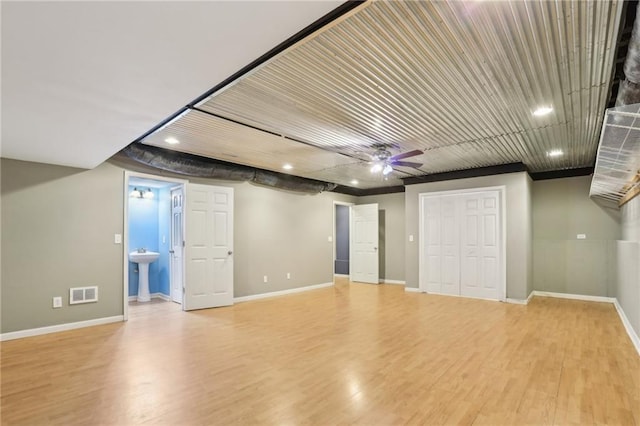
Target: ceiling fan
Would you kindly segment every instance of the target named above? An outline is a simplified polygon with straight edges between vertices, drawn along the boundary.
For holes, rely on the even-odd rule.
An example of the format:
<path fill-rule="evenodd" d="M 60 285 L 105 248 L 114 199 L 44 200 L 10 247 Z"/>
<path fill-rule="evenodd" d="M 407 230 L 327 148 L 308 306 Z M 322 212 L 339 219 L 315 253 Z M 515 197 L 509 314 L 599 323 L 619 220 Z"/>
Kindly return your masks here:
<path fill-rule="evenodd" d="M 402 161 L 403 159 L 423 154 L 423 151 L 419 150 L 414 150 L 395 155 L 392 155 L 390 151 L 384 146 L 378 146 L 371 156 L 373 160 L 373 165 L 370 170 L 373 173 L 378 173 L 382 172 L 383 177 L 389 175 L 393 170 L 393 166 L 397 166 L 417 168 L 423 165 L 421 164 L 423 163 Z"/>

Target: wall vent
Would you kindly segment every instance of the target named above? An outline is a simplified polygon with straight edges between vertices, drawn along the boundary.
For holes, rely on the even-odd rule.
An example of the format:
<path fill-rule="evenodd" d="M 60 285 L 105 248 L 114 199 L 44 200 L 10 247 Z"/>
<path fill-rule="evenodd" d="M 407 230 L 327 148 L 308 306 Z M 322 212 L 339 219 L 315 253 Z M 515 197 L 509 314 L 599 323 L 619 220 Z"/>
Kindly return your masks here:
<path fill-rule="evenodd" d="M 98 286 L 91 286 L 89 287 L 82 287 L 70 288 L 69 293 L 69 304 L 77 304 L 94 302 L 98 301 Z"/>

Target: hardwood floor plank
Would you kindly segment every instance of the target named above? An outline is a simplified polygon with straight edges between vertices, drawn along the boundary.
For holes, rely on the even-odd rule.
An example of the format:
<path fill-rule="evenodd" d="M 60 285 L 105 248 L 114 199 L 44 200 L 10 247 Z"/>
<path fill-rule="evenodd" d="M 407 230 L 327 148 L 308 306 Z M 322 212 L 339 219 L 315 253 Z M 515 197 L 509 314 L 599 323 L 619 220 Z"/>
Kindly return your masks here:
<path fill-rule="evenodd" d="M 287 296 L 242 303 L 229 307 L 185 313 L 173 302 L 157 302 L 131 305 L 129 321 L 4 342 L 1 348 L 1 413 L 3 425 L 103 425 L 320 424 L 458 424 L 469 425 L 524 424 L 604 424 L 637 425 L 640 420 L 640 361 L 613 307 L 609 304 L 535 297 L 527 307 L 496 302 L 403 292 L 403 286 L 355 284 L 342 280 L 332 287 Z"/>

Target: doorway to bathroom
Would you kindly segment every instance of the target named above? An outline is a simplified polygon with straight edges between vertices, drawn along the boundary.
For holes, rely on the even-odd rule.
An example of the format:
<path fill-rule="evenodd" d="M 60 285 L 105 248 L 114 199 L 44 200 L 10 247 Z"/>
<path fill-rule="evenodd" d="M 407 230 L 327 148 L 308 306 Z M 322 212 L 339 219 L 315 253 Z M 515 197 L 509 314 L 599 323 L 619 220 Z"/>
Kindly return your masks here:
<path fill-rule="evenodd" d="M 185 227 L 183 209 L 187 181 L 131 172 L 125 172 L 125 217 L 124 248 L 125 256 L 124 279 L 124 317 L 126 321 L 129 317 L 129 307 L 136 307 L 132 311 L 132 318 L 136 317 L 141 305 L 145 305 L 145 310 L 160 310 L 160 304 L 169 303 L 176 305 L 180 310 L 183 299 L 184 259 L 184 231 Z"/>

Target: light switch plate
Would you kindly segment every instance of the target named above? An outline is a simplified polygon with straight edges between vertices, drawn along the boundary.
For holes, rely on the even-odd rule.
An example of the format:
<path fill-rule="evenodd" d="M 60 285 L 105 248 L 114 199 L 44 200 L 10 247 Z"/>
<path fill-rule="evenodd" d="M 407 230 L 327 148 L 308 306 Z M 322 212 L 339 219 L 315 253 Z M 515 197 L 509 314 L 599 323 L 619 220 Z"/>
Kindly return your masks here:
<path fill-rule="evenodd" d="M 61 308 L 62 306 L 62 297 L 53 297 L 53 308 Z"/>
<path fill-rule="evenodd" d="M 577 234 L 577 239 L 586 239 L 586 234 Z"/>
<path fill-rule="evenodd" d="M 328 242 L 332 242 L 333 241 L 333 237 L 332 236 L 328 236 Z"/>
<path fill-rule="evenodd" d="M 414 241 L 414 237 L 413 235 L 409 235 L 409 242 L 413 242 Z"/>
<path fill-rule="evenodd" d="M 121 244 L 122 242 L 122 235 L 120 234 L 115 234 L 114 237 L 114 244 Z"/>

